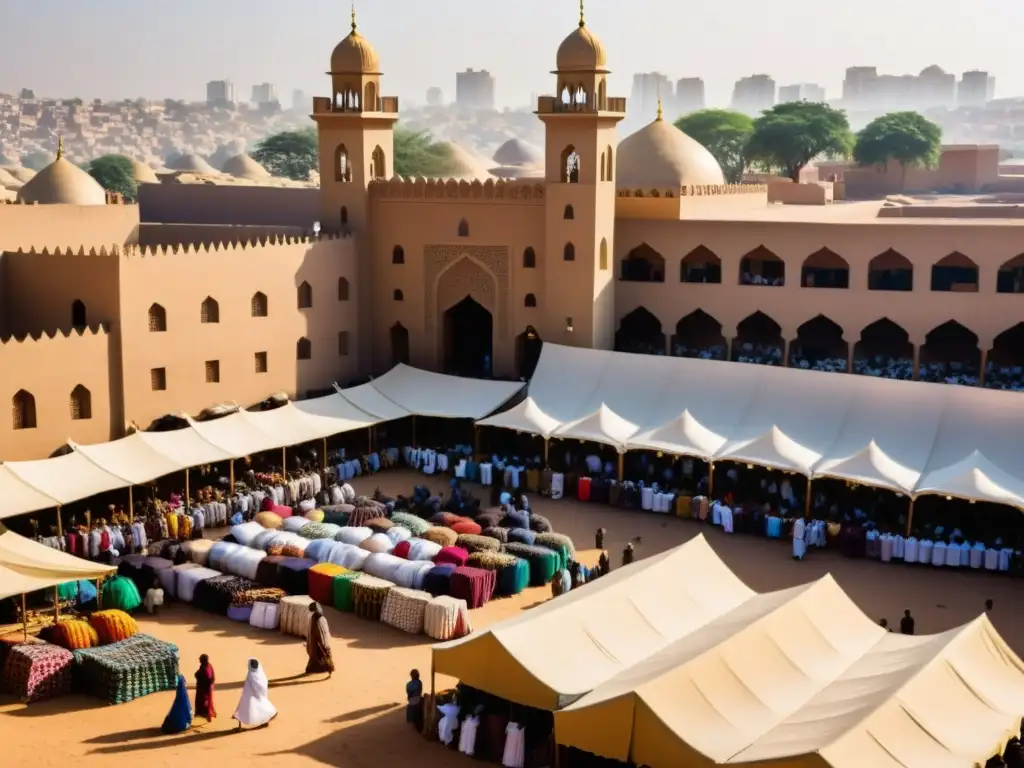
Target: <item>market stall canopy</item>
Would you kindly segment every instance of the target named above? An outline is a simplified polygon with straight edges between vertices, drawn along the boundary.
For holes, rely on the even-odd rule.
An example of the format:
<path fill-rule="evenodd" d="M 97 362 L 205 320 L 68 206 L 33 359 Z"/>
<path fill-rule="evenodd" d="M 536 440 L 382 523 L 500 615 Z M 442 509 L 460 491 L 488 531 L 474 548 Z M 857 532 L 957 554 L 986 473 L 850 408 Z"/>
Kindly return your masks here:
<path fill-rule="evenodd" d="M 292 406 L 296 411 L 313 419 L 318 423 L 322 438 L 359 429 L 364 429 L 382 421 L 380 417 L 360 409 L 339 393 L 335 393 L 326 396 L 293 402 Z"/>
<path fill-rule="evenodd" d="M 229 460 L 234 457 L 222 448 L 214 445 L 190 427 L 162 432 L 137 431 L 136 433 L 142 442 L 169 458 L 183 468 L 207 465 Z"/>
<path fill-rule="evenodd" d="M 335 385 L 338 393 L 354 407 L 383 421 L 390 421 L 410 417 L 412 413 L 383 395 L 371 383 L 368 383 L 346 389 L 342 389 Z"/>
<path fill-rule="evenodd" d="M 387 373 L 371 382 L 372 386 L 387 399 L 399 405 L 411 414 L 447 418 L 462 418 L 481 419 L 491 413 L 521 390 L 524 385 L 520 382 L 493 381 L 445 375 L 422 370 L 399 363 Z"/>
<path fill-rule="evenodd" d="M 866 447 L 850 456 L 843 458 L 826 460 L 818 463 L 814 471 L 815 476 L 844 479 L 855 483 L 907 493 L 912 490 L 918 477 L 916 473 L 900 464 L 887 455 L 875 442 L 871 441 Z"/>
<path fill-rule="evenodd" d="M 792 439 L 776 426 L 772 426 L 767 432 L 749 439 L 732 440 L 721 447 L 714 457 L 715 459 L 754 464 L 765 467 L 809 475 L 813 466 L 821 459 L 820 455 L 804 447 Z"/>
<path fill-rule="evenodd" d="M 725 444 L 726 439 L 706 428 L 690 414 L 687 409 L 679 417 L 659 427 L 641 432 L 628 440 L 630 449 L 651 450 L 694 456 L 706 459 L 714 455 Z"/>
<path fill-rule="evenodd" d="M 0 599 L 56 586 L 69 581 L 100 578 L 112 574 L 117 568 L 97 564 L 50 548 L 12 532 L 0 524 Z"/>
<path fill-rule="evenodd" d="M 61 505 L 113 490 L 127 487 L 132 484 L 130 480 L 102 469 L 80 452 L 74 451 L 58 457 L 32 461 L 6 462 L 3 466 L 37 491 Z"/>
<path fill-rule="evenodd" d="M 433 646 L 434 671 L 457 678 L 470 686 L 523 705 L 552 710 L 565 706 L 626 669 L 733 609 L 755 594 L 717 557 L 702 535 L 680 546 L 617 570 L 588 585 L 465 638 Z"/>
<path fill-rule="evenodd" d="M 89 445 L 81 445 L 69 440 L 68 445 L 95 465 L 109 474 L 123 478 L 133 485 L 143 484 L 160 477 L 183 470 L 184 466 L 153 448 L 137 432 L 126 437 L 108 442 Z"/>
<path fill-rule="evenodd" d="M 988 501 L 1024 509 L 1024 484 L 987 459 L 980 451 L 974 451 L 970 456 L 948 467 L 931 472 L 924 476 L 918 484 L 916 490 L 917 494 L 939 494 L 952 496 L 963 499 Z"/>
<path fill-rule="evenodd" d="M 477 422 L 478 425 L 496 427 L 534 434 L 547 438 L 562 426 L 558 421 L 540 409 L 532 399 L 528 397 L 511 409 L 497 413 L 487 418 Z"/>
<path fill-rule="evenodd" d="M 564 439 L 578 439 L 613 446 L 619 453 L 625 453 L 630 439 L 640 428 L 618 415 L 602 403 L 597 410 L 581 418 L 565 424 L 554 433 L 556 437 Z"/>
<path fill-rule="evenodd" d="M 373 418 L 365 414 L 357 421 L 346 418 L 334 418 L 322 416 L 301 408 L 297 404 L 290 402 L 278 407 L 263 411 L 242 411 L 242 415 L 262 433 L 274 436 L 277 448 L 299 445 L 324 438 L 331 435 L 356 429 L 363 429 L 376 422 Z M 343 408 L 349 413 L 357 412 L 349 403 L 339 396 L 331 394 L 327 407 Z M 312 406 L 316 409 L 320 404 Z"/>
<path fill-rule="evenodd" d="M 4 465 L 0 464 L 0 520 L 35 511 L 56 507 L 59 502 L 29 485 Z"/>

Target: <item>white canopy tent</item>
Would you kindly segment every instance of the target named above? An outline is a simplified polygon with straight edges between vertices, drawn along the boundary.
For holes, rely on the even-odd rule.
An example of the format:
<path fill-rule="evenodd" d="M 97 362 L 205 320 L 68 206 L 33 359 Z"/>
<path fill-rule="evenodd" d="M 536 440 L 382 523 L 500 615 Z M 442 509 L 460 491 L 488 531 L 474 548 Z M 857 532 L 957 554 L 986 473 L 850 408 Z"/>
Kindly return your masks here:
<path fill-rule="evenodd" d="M 116 571 L 115 567 L 101 565 L 50 548 L 8 530 L 0 524 L 0 599 L 56 586 L 69 581 L 101 578 Z"/>
<path fill-rule="evenodd" d="M 0 513 L 0 520 L 11 517 L 57 506 L 58 502 L 25 482 L 5 465 L 0 465 Z"/>
<path fill-rule="evenodd" d="M 540 409 L 532 398 L 528 397 L 509 410 L 503 411 L 477 422 L 478 425 L 496 427 L 530 433 L 547 438 L 554 434 L 562 425 L 561 423 Z"/>
<path fill-rule="evenodd" d="M 45 508 L 60 505 L 128 486 L 131 482 L 120 476 L 114 475 L 98 466 L 85 455 L 75 451 L 58 457 L 34 461 L 8 462 L 2 465 L 31 487 L 52 500 Z"/>
<path fill-rule="evenodd" d="M 620 453 L 626 452 L 629 440 L 638 431 L 639 427 L 623 418 L 602 403 L 597 410 L 581 418 L 568 423 L 559 428 L 555 434 L 558 438 L 584 440 L 612 446 Z"/>
<path fill-rule="evenodd" d="M 386 397 L 377 390 L 372 383 L 369 383 L 346 389 L 339 388 L 335 385 L 339 395 L 357 409 L 373 416 L 381 421 L 390 421 L 412 416 L 411 412 Z"/>
<path fill-rule="evenodd" d="M 147 443 L 139 431 L 123 438 L 105 443 L 89 445 L 81 445 L 69 440 L 68 444 L 79 454 L 107 473 L 119 477 L 133 485 L 142 484 L 152 480 L 181 470 L 182 466 Z"/>
<path fill-rule="evenodd" d="M 377 392 L 412 415 L 440 417 L 481 419 L 491 413 L 521 390 L 524 385 L 520 382 L 491 381 L 444 375 L 418 369 L 399 363 L 387 373 L 369 383 Z"/>

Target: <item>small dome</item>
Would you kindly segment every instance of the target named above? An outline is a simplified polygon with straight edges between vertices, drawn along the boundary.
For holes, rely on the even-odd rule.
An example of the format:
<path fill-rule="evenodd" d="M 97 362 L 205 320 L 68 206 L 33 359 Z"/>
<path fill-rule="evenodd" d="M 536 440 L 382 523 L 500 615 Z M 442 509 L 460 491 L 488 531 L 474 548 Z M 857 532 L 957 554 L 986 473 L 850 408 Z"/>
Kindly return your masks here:
<path fill-rule="evenodd" d="M 238 178 L 254 180 L 268 179 L 272 176 L 264 167 L 247 154 L 238 154 L 226 161 L 221 169 L 222 173 Z"/>
<path fill-rule="evenodd" d="M 133 179 L 137 184 L 146 183 L 160 183 L 152 168 L 136 159 L 132 158 L 128 158 L 132 168 L 132 175 Z"/>
<path fill-rule="evenodd" d="M 542 151 L 532 145 L 514 137 L 503 143 L 493 155 L 493 160 L 503 166 L 543 165 L 544 159 Z"/>
<path fill-rule="evenodd" d="M 380 65 L 378 55 L 367 39 L 358 33 L 354 12 L 353 10 L 350 34 L 343 39 L 335 48 L 332 53 L 330 74 L 380 74 Z"/>
<path fill-rule="evenodd" d="M 4 171 L 21 183 L 26 183 L 32 179 L 36 174 L 36 171 L 19 165 L 14 165 L 10 166 L 0 166 L 0 170 Z"/>
<path fill-rule="evenodd" d="M 86 172 L 66 159 L 59 152 L 55 161 L 39 172 L 18 191 L 18 200 L 27 203 L 79 205 L 106 205 L 106 193 L 102 186 Z"/>
<path fill-rule="evenodd" d="M 720 185 L 726 182 L 719 164 L 705 147 L 662 118 L 658 118 L 647 126 L 627 137 L 619 144 L 616 162 L 617 187 L 631 189 L 662 189 L 693 185 Z"/>
<path fill-rule="evenodd" d="M 23 186 L 24 182 L 16 177 L 7 168 L 0 167 L 0 189 L 4 188 L 9 189 L 19 189 Z"/>
<path fill-rule="evenodd" d="M 473 181 L 478 179 L 482 181 L 493 178 L 487 169 L 487 164 L 459 145 L 453 142 L 442 142 L 438 147 L 443 147 L 452 165 L 451 172 L 445 176 L 459 180 Z"/>
<path fill-rule="evenodd" d="M 556 59 L 557 72 L 585 71 L 590 72 L 603 70 L 607 63 L 606 53 L 603 45 L 597 37 L 592 34 L 581 18 L 579 27 L 563 40 L 558 49 Z"/>
<path fill-rule="evenodd" d="M 174 171 L 187 172 L 199 174 L 205 174 L 216 175 L 217 171 L 204 159 L 200 156 L 192 153 L 187 153 L 181 155 L 170 157 L 167 161 L 167 167 Z"/>

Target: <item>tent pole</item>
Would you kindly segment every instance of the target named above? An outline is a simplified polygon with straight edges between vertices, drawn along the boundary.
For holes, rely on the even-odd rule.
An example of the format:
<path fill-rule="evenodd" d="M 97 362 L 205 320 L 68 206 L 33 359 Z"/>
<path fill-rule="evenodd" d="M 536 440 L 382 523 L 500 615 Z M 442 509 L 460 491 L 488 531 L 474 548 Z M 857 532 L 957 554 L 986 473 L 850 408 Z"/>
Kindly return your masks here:
<path fill-rule="evenodd" d="M 287 472 L 287 451 L 286 447 L 282 447 L 281 451 L 282 463 L 282 475 L 285 475 Z"/>
<path fill-rule="evenodd" d="M 57 528 L 58 536 L 63 536 L 63 531 L 61 515 L 61 506 L 57 505 L 56 509 L 57 517 Z"/>
<path fill-rule="evenodd" d="M 544 465 L 545 469 L 549 469 L 549 438 L 545 437 L 544 440 Z"/>
<path fill-rule="evenodd" d="M 129 516 L 129 522 L 130 524 L 134 523 L 134 514 L 133 491 L 133 486 L 129 486 L 128 489 Z"/>
<path fill-rule="evenodd" d="M 714 460 L 708 460 L 708 488 L 707 495 L 709 500 L 713 499 L 714 491 Z"/>
<path fill-rule="evenodd" d="M 328 450 L 327 439 L 325 436 L 322 440 L 322 458 L 321 465 L 323 469 L 326 469 L 328 465 L 328 458 L 327 454 Z"/>
<path fill-rule="evenodd" d="M 424 735 L 429 735 L 433 729 L 433 725 L 436 719 L 437 706 L 436 703 L 435 682 L 436 674 L 433 659 L 431 659 L 430 692 L 430 709 L 429 713 L 424 712 L 425 731 Z"/>
<path fill-rule="evenodd" d="M 411 418 L 412 418 L 412 447 L 415 448 L 417 447 L 416 422 L 416 416 L 414 413 Z"/>
<path fill-rule="evenodd" d="M 190 469 L 186 467 L 185 472 L 185 507 L 186 511 L 189 507 L 190 491 Z"/>
<path fill-rule="evenodd" d="M 229 481 L 230 485 L 229 492 L 229 496 L 234 494 L 235 481 L 235 477 L 234 464 L 235 460 L 232 458 L 229 462 Z"/>
<path fill-rule="evenodd" d="M 26 643 L 28 640 L 28 627 L 27 606 L 25 593 L 22 593 L 21 598 L 22 621 L 23 625 L 23 638 Z"/>
<path fill-rule="evenodd" d="M 809 476 L 807 482 L 805 506 L 805 519 L 809 521 L 812 516 L 812 486 L 813 478 Z"/>
<path fill-rule="evenodd" d="M 914 497 L 910 497 L 905 535 L 908 539 L 911 535 L 916 498 Z"/>
<path fill-rule="evenodd" d="M 368 442 L 368 453 L 373 453 L 374 448 L 374 444 L 373 427 L 371 426 L 367 428 Z"/>
<path fill-rule="evenodd" d="M 624 481 L 624 453 L 619 453 L 618 458 L 618 482 L 621 483 Z"/>
<path fill-rule="evenodd" d="M 481 454 L 480 447 L 480 429 L 478 425 L 474 425 L 474 459 L 478 461 Z"/>
<path fill-rule="evenodd" d="M 55 586 L 54 589 L 54 624 L 59 623 L 59 587 Z"/>
<path fill-rule="evenodd" d="M 102 609 L 102 581 L 103 581 L 102 577 L 96 580 L 97 596 L 97 609 L 100 610 Z"/>

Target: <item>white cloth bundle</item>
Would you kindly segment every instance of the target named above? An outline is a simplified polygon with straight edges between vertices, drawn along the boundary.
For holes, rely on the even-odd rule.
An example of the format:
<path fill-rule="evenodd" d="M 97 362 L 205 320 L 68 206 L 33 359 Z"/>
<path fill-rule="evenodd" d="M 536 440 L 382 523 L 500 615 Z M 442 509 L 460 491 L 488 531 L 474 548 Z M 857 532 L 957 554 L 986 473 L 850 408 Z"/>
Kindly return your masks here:
<path fill-rule="evenodd" d="M 305 517 L 299 516 L 294 516 L 284 519 L 282 527 L 284 531 L 298 534 L 301 529 L 310 522 Z"/>
<path fill-rule="evenodd" d="M 434 639 L 444 641 L 449 640 L 469 634 L 471 627 L 468 608 L 465 600 L 443 595 L 434 598 L 426 605 L 424 620 L 424 633 Z"/>
<path fill-rule="evenodd" d="M 248 544 L 252 548 L 265 551 L 270 545 L 274 538 L 280 531 L 275 530 L 264 529 Z"/>
<path fill-rule="evenodd" d="M 378 533 L 371 536 L 364 541 L 359 545 L 361 548 L 374 553 L 390 553 L 394 545 L 386 534 Z"/>
<path fill-rule="evenodd" d="M 166 597 L 170 599 L 177 599 L 178 593 L 178 574 L 182 571 L 191 570 L 201 567 L 194 563 L 187 563 L 174 566 L 168 569 L 164 569 L 157 572 L 157 577 L 161 587 L 164 591 Z"/>
<path fill-rule="evenodd" d="M 344 503 L 350 504 L 356 499 L 356 493 L 353 487 L 349 483 L 344 483 L 341 487 Z"/>
<path fill-rule="evenodd" d="M 229 556 L 241 549 L 249 549 L 233 542 L 217 541 L 210 550 L 207 566 L 223 573 L 230 573 L 226 565 Z"/>
<path fill-rule="evenodd" d="M 393 583 L 398 583 L 398 576 L 402 565 L 408 563 L 408 561 L 386 553 L 375 553 L 369 555 L 364 561 L 362 571 L 368 574 Z M 400 586 L 411 586 L 411 581 Z"/>
<path fill-rule="evenodd" d="M 243 546 L 250 546 L 258 534 L 262 533 L 265 529 L 257 523 L 253 522 L 247 522 L 232 527 L 230 533 L 237 543 Z"/>
<path fill-rule="evenodd" d="M 251 626 L 261 629 L 272 630 L 278 628 L 279 618 L 278 605 L 273 603 L 255 602 L 253 605 L 253 610 L 249 622 Z"/>
<path fill-rule="evenodd" d="M 386 531 L 385 534 L 394 546 L 401 542 L 412 538 L 412 532 L 408 529 L 399 525 L 395 525 Z"/>
<path fill-rule="evenodd" d="M 411 561 L 433 561 L 433 559 L 441 550 L 441 545 L 424 539 L 413 538 L 409 540 L 410 546 L 407 559 Z"/>
<path fill-rule="evenodd" d="M 187 543 L 182 547 L 187 549 L 189 560 L 201 566 L 206 566 L 209 558 L 210 552 L 214 545 L 214 541 L 203 539 L 198 539 Z"/>
<path fill-rule="evenodd" d="M 422 589 L 426 573 L 433 569 L 434 563 L 423 561 L 403 561 L 403 565 L 399 569 L 396 582 L 399 586 L 408 587 L 415 589 Z"/>
<path fill-rule="evenodd" d="M 245 547 L 240 547 L 228 553 L 225 559 L 223 570 L 227 573 L 246 578 L 250 580 L 255 580 L 260 561 L 266 557 L 266 553 L 261 551 Z"/>
<path fill-rule="evenodd" d="M 307 595 L 283 597 L 279 605 L 279 620 L 280 628 L 283 633 L 299 637 L 306 638 L 311 624 L 311 615 L 308 606 L 314 601 Z"/>
<path fill-rule="evenodd" d="M 299 502 L 297 506 L 298 506 L 299 514 L 304 515 L 312 510 L 316 509 L 316 504 L 315 500 L 311 499 L 306 499 Z"/>
<path fill-rule="evenodd" d="M 424 627 L 426 607 L 433 598 L 429 593 L 401 587 L 397 587 L 388 591 L 381 612 L 381 622 L 412 634 L 422 634 Z"/>
<path fill-rule="evenodd" d="M 180 571 L 177 577 L 177 595 L 178 599 L 184 602 L 191 602 L 193 598 L 196 587 L 200 582 L 223 574 L 213 569 L 201 567 Z"/>
<path fill-rule="evenodd" d="M 281 546 L 281 547 L 290 545 L 299 549 L 304 553 L 311 542 L 307 539 L 293 533 L 279 531 L 271 540 L 270 546 L 275 547 Z"/>
<path fill-rule="evenodd" d="M 355 546 L 358 546 L 373 535 L 373 531 L 367 527 L 342 527 L 335 536 L 336 541 Z"/>
<path fill-rule="evenodd" d="M 359 547 L 338 542 L 331 552 L 330 562 L 354 571 L 362 571 L 365 562 L 372 553 Z"/>

